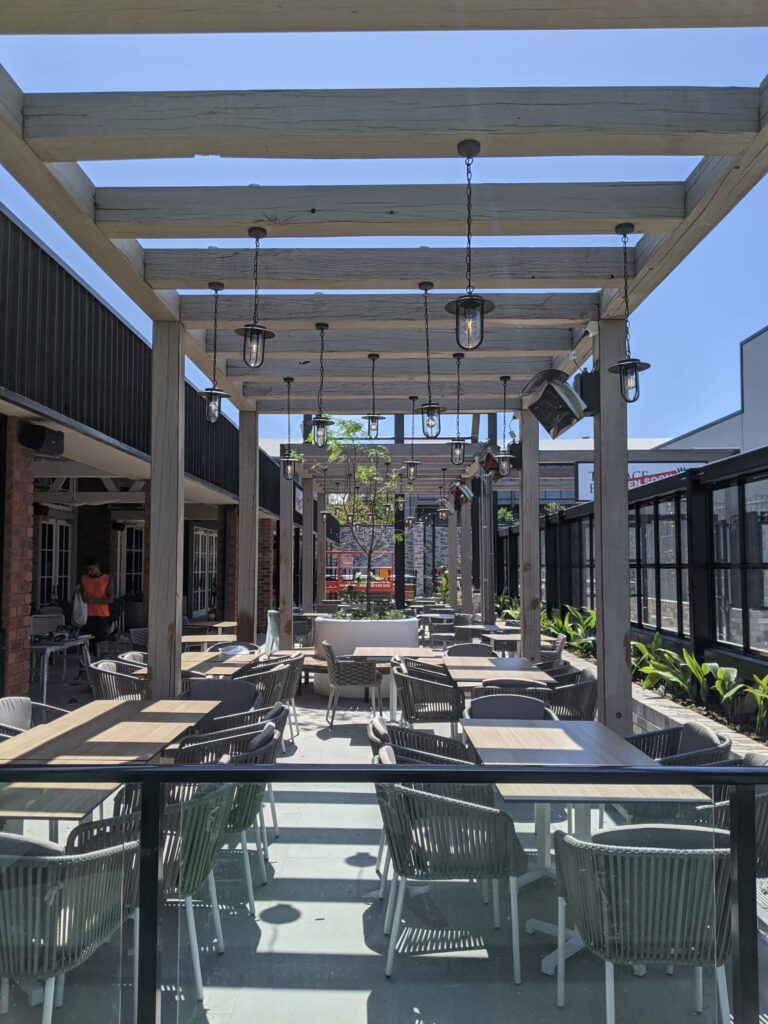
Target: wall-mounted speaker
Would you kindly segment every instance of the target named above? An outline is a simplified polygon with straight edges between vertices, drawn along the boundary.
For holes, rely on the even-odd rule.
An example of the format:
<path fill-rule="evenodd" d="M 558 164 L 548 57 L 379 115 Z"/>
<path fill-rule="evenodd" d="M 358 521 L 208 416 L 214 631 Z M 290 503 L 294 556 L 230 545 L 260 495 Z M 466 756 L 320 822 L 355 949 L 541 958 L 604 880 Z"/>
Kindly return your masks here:
<path fill-rule="evenodd" d="M 42 425 L 28 422 L 24 422 L 19 429 L 18 438 L 20 445 L 50 457 L 63 455 L 64 450 L 64 434 L 59 431 L 52 430 Z"/>

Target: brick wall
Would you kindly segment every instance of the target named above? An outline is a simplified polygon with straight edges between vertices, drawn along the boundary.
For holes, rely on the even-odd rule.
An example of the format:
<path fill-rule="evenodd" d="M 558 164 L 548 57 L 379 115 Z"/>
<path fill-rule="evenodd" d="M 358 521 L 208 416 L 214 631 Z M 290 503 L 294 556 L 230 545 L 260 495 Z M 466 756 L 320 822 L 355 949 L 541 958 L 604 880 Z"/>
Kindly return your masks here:
<path fill-rule="evenodd" d="M 221 620 L 232 621 L 237 618 L 238 554 L 238 510 L 236 506 L 219 506 L 218 512 L 217 583 L 217 617 Z"/>
<path fill-rule="evenodd" d="M 275 607 L 273 587 L 274 569 L 274 520 L 267 518 L 260 518 L 259 526 L 257 597 L 257 633 L 265 632 L 267 624 L 267 611 Z"/>
<path fill-rule="evenodd" d="M 14 417 L 8 417 L 6 425 L 3 566 L 1 623 L 6 639 L 5 676 L 4 692 L 7 696 L 28 693 L 30 680 L 29 657 L 30 618 L 33 582 L 33 508 L 34 490 L 33 467 L 34 452 L 20 445 L 17 438 L 20 421 Z"/>

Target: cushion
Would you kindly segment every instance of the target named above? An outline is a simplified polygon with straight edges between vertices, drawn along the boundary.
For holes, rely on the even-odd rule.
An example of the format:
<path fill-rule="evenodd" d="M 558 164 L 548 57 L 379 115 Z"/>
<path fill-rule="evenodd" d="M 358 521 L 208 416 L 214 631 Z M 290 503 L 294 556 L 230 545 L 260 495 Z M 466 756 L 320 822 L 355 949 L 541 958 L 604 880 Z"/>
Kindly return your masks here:
<path fill-rule="evenodd" d="M 227 656 L 234 656 L 252 653 L 256 653 L 246 644 L 231 643 L 218 647 L 218 652 Z"/>
<path fill-rule="evenodd" d="M 497 694 L 477 697 L 471 700 L 469 712 L 471 718 L 498 719 L 541 720 L 548 716 L 546 706 L 544 702 L 532 697 L 516 694 Z"/>
<path fill-rule="evenodd" d="M 678 753 L 687 753 L 719 746 L 720 741 L 718 735 L 705 724 L 697 722 L 691 722 L 683 724 Z"/>
<path fill-rule="evenodd" d="M 0 722 L 25 731 L 30 728 L 32 711 L 31 700 L 24 696 L 9 696 L 0 698 Z"/>
<path fill-rule="evenodd" d="M 250 683 L 244 680 L 207 678 L 189 678 L 189 698 L 193 700 L 215 700 L 220 702 L 219 707 L 213 710 L 216 717 L 239 713 L 250 710 L 254 705 L 256 692 L 255 687 Z"/>
<path fill-rule="evenodd" d="M 251 753 L 262 749 L 270 745 L 274 738 L 274 726 L 270 722 L 265 724 L 264 728 L 252 737 L 247 746 L 247 751 Z"/>
<path fill-rule="evenodd" d="M 64 851 L 63 847 L 52 842 L 40 839 L 33 839 L 28 836 L 19 835 L 3 832 L 0 835 L 0 856 L 45 856 L 62 855 Z"/>

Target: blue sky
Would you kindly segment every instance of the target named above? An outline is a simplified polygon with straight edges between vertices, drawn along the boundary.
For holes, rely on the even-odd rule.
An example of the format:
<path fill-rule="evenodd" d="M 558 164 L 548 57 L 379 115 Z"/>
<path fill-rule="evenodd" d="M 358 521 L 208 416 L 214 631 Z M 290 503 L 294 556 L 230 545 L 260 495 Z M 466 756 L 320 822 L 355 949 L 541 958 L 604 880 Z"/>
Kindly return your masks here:
<path fill-rule="evenodd" d="M 0 60 L 25 91 L 318 88 L 457 87 L 584 85 L 757 85 L 768 72 L 768 29 L 738 30 L 541 33 L 460 33 L 114 37 L 0 38 Z M 768 221 L 768 181 L 762 182 L 632 316 L 633 350 L 654 365 L 644 379 L 642 400 L 630 409 L 630 433 L 639 437 L 671 436 L 737 409 L 739 402 L 738 342 L 768 323 L 764 229 Z M 451 160 L 299 161 L 195 159 L 84 164 L 96 184 L 200 184 L 405 183 L 462 181 L 463 167 Z M 483 160 L 476 161 L 475 181 L 670 180 L 684 178 L 695 158 L 610 157 Z M 145 336 L 151 330 L 147 319 L 0 169 L 0 200 Z M 616 238 L 482 238 L 477 244 L 618 244 Z M 265 243 L 287 245 L 392 244 L 392 239 L 290 239 Z M 281 436 L 284 425 L 278 417 L 265 417 L 264 436 Z M 397 239 L 401 245 L 451 245 L 455 239 Z M 199 244 L 221 244 L 224 240 L 210 239 Z M 199 384 L 203 375 L 189 374 Z"/>

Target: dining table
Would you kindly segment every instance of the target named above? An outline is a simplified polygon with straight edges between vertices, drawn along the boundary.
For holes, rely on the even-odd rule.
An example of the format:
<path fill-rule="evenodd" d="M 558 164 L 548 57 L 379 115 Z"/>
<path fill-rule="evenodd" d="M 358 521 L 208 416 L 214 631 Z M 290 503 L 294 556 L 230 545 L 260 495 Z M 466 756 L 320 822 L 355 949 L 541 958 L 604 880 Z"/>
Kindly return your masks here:
<path fill-rule="evenodd" d="M 181 647 L 199 647 L 206 651 L 211 644 L 236 643 L 238 639 L 237 635 L 233 633 L 225 633 L 209 634 L 201 633 L 193 633 L 189 634 L 182 634 L 181 639 Z"/>
<path fill-rule="evenodd" d="M 496 678 L 532 685 L 543 683 L 548 684 L 554 683 L 554 679 L 545 672 L 534 667 L 528 659 L 513 657 L 497 657 L 483 656 L 475 657 L 446 655 L 442 661 L 453 682 L 462 690 L 471 691 L 478 688 L 484 680 Z"/>
<path fill-rule="evenodd" d="M 468 748 L 482 765 L 498 765 L 617 768 L 653 766 L 657 763 L 625 739 L 597 721 L 580 721 L 468 719 L 461 722 Z M 571 804 L 574 809 L 574 834 L 581 839 L 591 839 L 591 815 L 593 807 L 609 804 L 635 804 L 645 802 L 700 803 L 705 799 L 701 790 L 689 785 L 633 784 L 531 781 L 516 783 L 497 783 L 496 788 L 502 804 L 533 803 L 537 835 L 537 868 L 526 877 L 527 881 L 552 873 L 550 819 L 549 810 L 552 803 Z M 526 923 L 526 931 L 557 936 L 556 924 L 530 918 Z M 570 957 L 583 948 L 584 943 L 576 930 L 566 932 L 565 955 Z M 555 973 L 557 954 L 554 950 L 541 960 L 541 971 L 550 975 Z"/>
<path fill-rule="evenodd" d="M 187 651 L 181 653 L 181 668 L 182 674 L 193 672 L 201 673 L 205 675 L 230 677 L 242 671 L 259 660 L 258 652 L 250 651 L 244 654 L 228 654 L 217 651 Z"/>

